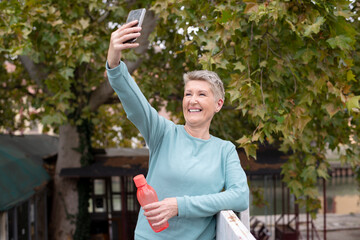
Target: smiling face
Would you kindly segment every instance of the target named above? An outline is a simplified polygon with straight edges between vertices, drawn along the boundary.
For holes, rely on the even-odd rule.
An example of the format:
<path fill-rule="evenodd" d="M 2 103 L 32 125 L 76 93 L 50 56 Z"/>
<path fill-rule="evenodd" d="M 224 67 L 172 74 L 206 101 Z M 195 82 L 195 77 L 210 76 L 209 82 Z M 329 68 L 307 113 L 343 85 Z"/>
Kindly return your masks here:
<path fill-rule="evenodd" d="M 216 99 L 210 85 L 207 81 L 201 80 L 191 80 L 186 83 L 184 91 L 183 106 L 183 112 L 187 127 L 205 127 L 209 128 L 211 121 L 213 117 L 216 112 L 220 111 L 223 104 L 223 99 Z"/>

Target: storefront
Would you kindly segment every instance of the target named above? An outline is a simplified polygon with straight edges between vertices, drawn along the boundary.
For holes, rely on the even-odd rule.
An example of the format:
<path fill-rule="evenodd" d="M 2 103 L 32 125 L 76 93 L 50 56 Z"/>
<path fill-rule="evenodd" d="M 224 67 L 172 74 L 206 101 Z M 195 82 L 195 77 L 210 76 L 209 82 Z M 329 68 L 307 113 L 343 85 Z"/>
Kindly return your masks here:
<path fill-rule="evenodd" d="M 148 149 L 133 149 L 119 148 L 117 149 L 106 149 L 95 154 L 95 163 L 90 166 L 79 168 L 66 168 L 61 170 L 60 176 L 71 178 L 86 178 L 90 179 L 92 190 L 91 197 L 89 201 L 89 212 L 91 216 L 91 234 L 93 239 L 111 239 L 115 240 L 122 239 L 122 240 L 133 239 L 134 231 L 137 219 L 138 212 L 140 207 L 136 198 L 136 188 L 132 180 L 133 176 L 141 173 L 146 174 L 148 166 L 148 162 L 149 154 Z"/>

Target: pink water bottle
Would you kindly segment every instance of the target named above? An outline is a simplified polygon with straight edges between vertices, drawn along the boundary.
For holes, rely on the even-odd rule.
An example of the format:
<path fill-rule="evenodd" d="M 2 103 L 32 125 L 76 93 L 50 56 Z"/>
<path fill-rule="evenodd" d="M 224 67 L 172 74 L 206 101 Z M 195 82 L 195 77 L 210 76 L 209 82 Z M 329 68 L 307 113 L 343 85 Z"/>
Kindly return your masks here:
<path fill-rule="evenodd" d="M 148 185 L 146 180 L 143 174 L 136 175 L 133 179 L 137 188 L 137 198 L 141 206 L 144 206 L 151 203 L 159 201 L 156 193 L 154 189 L 149 185 Z M 149 220 L 149 223 L 154 232 L 160 232 L 166 229 L 169 225 L 169 223 L 167 222 L 159 226 L 155 226 L 154 228 Z"/>

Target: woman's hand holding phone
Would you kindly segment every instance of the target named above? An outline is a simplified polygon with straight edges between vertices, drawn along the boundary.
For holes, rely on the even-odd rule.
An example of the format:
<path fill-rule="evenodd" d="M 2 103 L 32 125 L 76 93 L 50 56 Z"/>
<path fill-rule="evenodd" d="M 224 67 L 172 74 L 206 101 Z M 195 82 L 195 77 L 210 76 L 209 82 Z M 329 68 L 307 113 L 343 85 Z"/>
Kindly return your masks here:
<path fill-rule="evenodd" d="M 135 48 L 139 46 L 139 43 L 124 43 L 127 41 L 131 39 L 138 38 L 140 35 L 141 27 L 131 27 L 138 23 L 138 19 L 130 22 L 123 25 L 111 34 L 111 37 L 108 51 L 107 60 L 109 67 L 112 68 L 118 66 L 121 59 L 121 51 L 125 49 Z"/>

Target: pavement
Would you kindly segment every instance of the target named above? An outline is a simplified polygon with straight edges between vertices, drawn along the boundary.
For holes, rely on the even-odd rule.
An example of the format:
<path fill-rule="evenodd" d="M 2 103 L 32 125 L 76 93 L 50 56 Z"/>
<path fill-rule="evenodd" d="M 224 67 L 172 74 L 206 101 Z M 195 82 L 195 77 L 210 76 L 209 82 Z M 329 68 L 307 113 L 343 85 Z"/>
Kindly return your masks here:
<path fill-rule="evenodd" d="M 328 213 L 330 214 L 326 214 L 326 240 L 360 240 L 360 214 L 345 214 L 347 215 L 334 214 Z M 322 214 L 318 214 L 316 219 L 313 222 L 315 227 L 317 231 L 317 235 L 314 230 L 313 238 L 312 238 L 311 234 L 311 230 L 309 230 L 309 239 L 320 239 L 322 240 L 325 239 L 324 234 L 324 219 Z M 257 219 L 266 224 L 267 228 L 272 232 L 270 240 L 274 240 L 274 216 L 255 216 Z M 301 233 L 299 239 L 307 239 L 306 216 L 305 214 L 300 214 L 299 218 L 300 220 L 299 228 Z M 290 220 L 294 217 L 290 214 L 289 218 Z M 276 215 L 276 219 L 278 219 L 280 215 Z M 295 228 L 294 224 L 291 225 Z M 286 221 L 288 218 L 286 215 Z"/>
<path fill-rule="evenodd" d="M 326 214 L 326 240 L 360 240 L 360 214 L 349 214 L 345 215 L 333 214 Z M 324 225 L 323 215 L 319 215 L 315 221 L 314 219 L 314 224 L 320 236 L 320 239 L 324 239 L 324 233 L 323 229 Z"/>
<path fill-rule="evenodd" d="M 326 240 L 359 240 L 360 238 L 360 231 L 359 229 L 357 230 L 340 230 L 327 232 L 327 236 Z"/>

